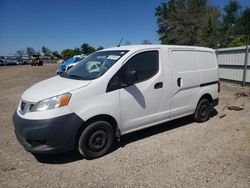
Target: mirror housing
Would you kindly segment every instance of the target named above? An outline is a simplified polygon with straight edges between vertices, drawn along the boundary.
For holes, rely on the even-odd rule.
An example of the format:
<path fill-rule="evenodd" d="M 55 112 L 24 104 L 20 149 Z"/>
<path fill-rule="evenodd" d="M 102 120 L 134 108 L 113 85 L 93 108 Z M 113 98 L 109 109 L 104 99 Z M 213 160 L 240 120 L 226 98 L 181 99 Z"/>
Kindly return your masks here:
<path fill-rule="evenodd" d="M 125 72 L 124 82 L 126 85 L 127 86 L 133 85 L 137 80 L 137 72 L 134 70 L 130 70 L 132 71 Z"/>

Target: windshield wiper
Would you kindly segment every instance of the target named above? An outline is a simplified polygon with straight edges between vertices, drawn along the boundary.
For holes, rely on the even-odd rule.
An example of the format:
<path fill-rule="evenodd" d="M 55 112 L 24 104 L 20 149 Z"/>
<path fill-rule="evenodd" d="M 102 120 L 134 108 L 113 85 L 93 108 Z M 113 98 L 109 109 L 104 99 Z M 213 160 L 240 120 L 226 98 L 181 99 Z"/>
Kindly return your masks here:
<path fill-rule="evenodd" d="M 60 74 L 61 77 L 67 78 L 71 79 L 70 78 L 72 79 L 83 80 L 92 80 L 96 78 L 90 77 L 84 77 L 77 75 L 72 75 L 65 73 L 64 74 Z"/>
<path fill-rule="evenodd" d="M 70 78 L 79 79 L 83 80 L 82 79 L 84 78 L 78 75 L 73 75 L 67 74 L 66 76 Z"/>

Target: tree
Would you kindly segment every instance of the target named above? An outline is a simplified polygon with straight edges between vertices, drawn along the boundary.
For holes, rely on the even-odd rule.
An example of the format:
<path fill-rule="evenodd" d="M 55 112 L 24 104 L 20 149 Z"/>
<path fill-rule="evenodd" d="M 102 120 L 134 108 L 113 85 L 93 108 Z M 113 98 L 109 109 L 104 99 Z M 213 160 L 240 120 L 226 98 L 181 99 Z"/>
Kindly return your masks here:
<path fill-rule="evenodd" d="M 143 39 L 142 44 L 153 44 L 148 40 L 144 40 Z"/>
<path fill-rule="evenodd" d="M 26 52 L 29 57 L 31 57 L 34 53 L 35 55 L 35 50 L 31 47 L 27 47 Z"/>
<path fill-rule="evenodd" d="M 210 6 L 209 11 L 207 11 L 205 16 L 204 17 L 204 24 L 201 31 L 201 41 L 200 45 L 203 46 L 211 47 L 212 48 L 216 48 L 218 44 L 219 38 L 219 34 L 218 30 L 220 26 L 219 17 L 220 19 L 220 14 L 219 10 L 215 7 L 211 7 Z"/>
<path fill-rule="evenodd" d="M 88 55 L 96 51 L 96 49 L 88 44 L 89 43 L 83 43 L 81 46 L 81 53 L 86 54 L 84 55 Z"/>
<path fill-rule="evenodd" d="M 104 49 L 104 47 L 100 46 L 96 49 L 98 51 Z"/>
<path fill-rule="evenodd" d="M 52 54 L 53 56 L 59 59 L 63 58 L 62 57 L 57 51 L 53 51 Z"/>
<path fill-rule="evenodd" d="M 250 34 L 250 8 L 242 9 L 237 0 L 230 0 L 228 4 L 223 9 L 222 15 L 218 8 L 209 4 L 209 0 L 168 0 L 157 7 L 155 15 L 157 18 L 158 32 L 161 43 L 166 44 L 198 45 L 212 47 L 212 48 L 219 47 L 231 47 L 243 45 L 249 40 Z"/>
<path fill-rule="evenodd" d="M 76 55 L 80 55 L 81 53 L 81 49 L 80 48 L 76 48 L 75 47 L 74 52 Z"/>
<path fill-rule="evenodd" d="M 61 56 L 65 59 L 71 58 L 75 55 L 75 51 L 72 49 L 65 49 L 61 52 Z"/>
<path fill-rule="evenodd" d="M 159 28 L 157 32 L 160 36 L 160 40 L 162 44 L 169 44 L 192 45 L 200 45 L 205 44 L 204 39 L 205 35 L 210 37 L 210 33 L 214 33 L 215 31 L 216 24 L 215 24 L 218 20 L 218 10 L 216 7 L 209 5 L 207 0 L 170 0 L 163 3 L 157 7 L 155 15 L 157 18 L 157 23 Z"/>
<path fill-rule="evenodd" d="M 237 23 L 240 16 L 240 11 L 241 7 L 239 3 L 235 0 L 231 0 L 228 5 L 227 4 L 224 8 L 224 14 L 222 17 L 222 21 L 220 31 L 220 46 L 222 47 L 226 47 L 233 41 L 238 37 L 237 30 Z"/>
<path fill-rule="evenodd" d="M 172 0 L 163 3 L 157 7 L 155 15 L 157 18 L 157 23 L 159 28 L 157 32 L 160 36 L 160 40 L 162 44 L 169 44 L 192 45 L 204 45 L 212 47 L 212 46 L 216 45 L 216 39 L 215 35 L 217 28 L 219 16 L 219 12 L 218 8 L 208 4 L 208 0 Z"/>
<path fill-rule="evenodd" d="M 238 34 L 240 34 L 242 37 L 243 41 L 245 41 L 249 42 L 250 34 L 250 8 L 248 8 L 244 10 L 240 16 L 238 20 L 237 26 L 237 30 Z"/>
<path fill-rule="evenodd" d="M 228 47 L 236 47 L 245 45 L 244 39 L 241 35 L 240 37 L 238 37 L 232 41 L 226 46 Z"/>
<path fill-rule="evenodd" d="M 42 48 L 42 52 L 44 55 L 45 56 L 50 56 L 52 52 L 50 52 L 52 51 L 44 46 Z"/>
<path fill-rule="evenodd" d="M 25 55 L 25 51 L 23 50 L 18 50 L 15 55 L 18 57 L 21 57 Z"/>

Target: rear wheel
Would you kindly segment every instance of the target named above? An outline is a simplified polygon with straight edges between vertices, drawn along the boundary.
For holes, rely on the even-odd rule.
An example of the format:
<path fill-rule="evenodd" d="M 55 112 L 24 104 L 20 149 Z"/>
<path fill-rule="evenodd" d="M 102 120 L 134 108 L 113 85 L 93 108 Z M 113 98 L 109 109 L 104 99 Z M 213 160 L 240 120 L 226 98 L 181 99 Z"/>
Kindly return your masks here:
<path fill-rule="evenodd" d="M 98 122 L 91 123 L 81 134 L 78 141 L 78 149 L 79 153 L 87 159 L 92 159 L 100 157 L 108 153 L 108 152 L 111 148 L 114 142 L 114 132 L 113 128 L 111 124 L 105 121 L 96 121 Z"/>
<path fill-rule="evenodd" d="M 201 99 L 197 106 L 194 116 L 194 120 L 197 122 L 204 122 L 210 119 L 210 110 L 211 110 L 209 101 L 207 100 L 209 99 Z"/>

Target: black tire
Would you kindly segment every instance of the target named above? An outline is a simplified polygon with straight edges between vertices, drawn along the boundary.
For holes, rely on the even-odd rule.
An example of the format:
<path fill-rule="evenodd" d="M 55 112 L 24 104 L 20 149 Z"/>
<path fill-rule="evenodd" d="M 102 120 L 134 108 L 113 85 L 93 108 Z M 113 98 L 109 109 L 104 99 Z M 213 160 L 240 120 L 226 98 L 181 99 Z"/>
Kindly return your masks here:
<path fill-rule="evenodd" d="M 93 159 L 98 158 L 108 153 L 112 146 L 113 146 L 114 140 L 114 132 L 113 128 L 111 124 L 105 121 L 97 121 L 95 122 L 90 124 L 81 134 L 78 141 L 78 149 L 79 153 L 87 159 Z"/>
<path fill-rule="evenodd" d="M 194 120 L 197 122 L 200 122 L 201 123 L 206 121 L 210 119 L 211 114 L 210 113 L 211 109 L 210 104 L 208 100 L 209 99 L 201 99 L 197 106 L 194 116 Z"/>

